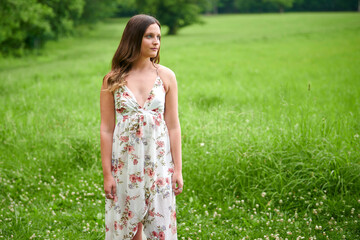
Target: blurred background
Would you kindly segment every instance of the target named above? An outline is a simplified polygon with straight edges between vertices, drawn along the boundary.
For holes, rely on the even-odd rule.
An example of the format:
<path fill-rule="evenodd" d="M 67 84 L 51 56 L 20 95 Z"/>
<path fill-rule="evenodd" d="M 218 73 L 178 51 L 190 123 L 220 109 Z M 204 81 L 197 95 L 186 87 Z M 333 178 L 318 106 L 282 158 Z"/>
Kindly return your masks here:
<path fill-rule="evenodd" d="M 111 60 L 130 16 L 139 13 L 148 13 L 158 18 L 162 25 L 161 64 L 173 70 L 177 76 L 179 99 L 179 115 L 182 132 L 182 149 L 184 192 L 176 198 L 177 204 L 178 239 L 309 239 L 360 239 L 360 17 L 358 0 L 134 0 L 127 1 L 91 0 L 0 0 L 0 239 L 105 239 L 103 178 L 101 165 L 99 129 L 100 123 L 99 98 L 103 77 L 109 72 Z"/>
<path fill-rule="evenodd" d="M 25 49 L 34 49 L 42 47 L 46 41 L 56 39 L 62 36 L 66 36 L 76 33 L 75 28 L 80 25 L 90 25 L 107 18 L 116 17 L 128 17 L 140 13 L 148 13 L 158 18 L 162 24 L 169 27 L 168 34 L 176 34 L 178 29 L 188 25 L 199 21 L 198 14 L 255 13 L 279 12 L 324 11 L 360 11 L 360 1 L 356 0 L 181 0 L 169 0 L 165 1 L 157 0 L 130 0 L 126 1 L 122 0 L 2 0 L 0 3 L 0 52 L 5 55 L 9 54 L 21 56 Z"/>

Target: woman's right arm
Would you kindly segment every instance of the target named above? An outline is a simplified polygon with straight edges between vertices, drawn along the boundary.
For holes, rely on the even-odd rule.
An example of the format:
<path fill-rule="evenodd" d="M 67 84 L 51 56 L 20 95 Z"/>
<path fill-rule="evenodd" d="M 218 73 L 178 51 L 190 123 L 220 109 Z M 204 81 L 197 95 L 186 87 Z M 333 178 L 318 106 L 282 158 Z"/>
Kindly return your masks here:
<path fill-rule="evenodd" d="M 113 134 L 115 126 L 115 110 L 114 99 L 113 95 L 110 91 L 106 91 L 107 87 L 107 81 L 108 75 L 106 75 L 103 80 L 100 95 L 100 111 L 101 115 L 100 134 L 101 156 L 103 172 L 104 180 L 104 186 L 105 194 L 107 194 L 107 198 L 114 199 L 116 191 L 116 186 L 115 181 L 111 173 L 112 149 L 113 138 Z"/>

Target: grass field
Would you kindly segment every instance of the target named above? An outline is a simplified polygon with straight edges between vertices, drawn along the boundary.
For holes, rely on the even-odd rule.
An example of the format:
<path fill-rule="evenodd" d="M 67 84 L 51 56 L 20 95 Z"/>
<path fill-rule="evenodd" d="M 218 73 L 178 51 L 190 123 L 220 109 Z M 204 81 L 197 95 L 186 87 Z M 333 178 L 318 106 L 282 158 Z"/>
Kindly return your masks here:
<path fill-rule="evenodd" d="M 182 128 L 184 193 L 177 197 L 178 239 L 360 239 L 360 22 L 360 15 L 356 13 L 293 13 L 289 14 L 229 15 L 204 17 L 205 25 L 195 25 L 181 30 L 178 36 L 166 36 L 162 38 L 161 63 L 176 72 L 179 88 L 179 114 Z M 0 184 L 1 192 L 0 239 L 104 239 L 104 200 L 99 138 L 99 94 L 102 78 L 109 70 L 111 58 L 119 42 L 126 19 L 115 19 L 99 25 L 91 31 L 78 36 L 47 44 L 45 49 L 32 57 L 0 59 L 0 122 L 1 157 Z"/>

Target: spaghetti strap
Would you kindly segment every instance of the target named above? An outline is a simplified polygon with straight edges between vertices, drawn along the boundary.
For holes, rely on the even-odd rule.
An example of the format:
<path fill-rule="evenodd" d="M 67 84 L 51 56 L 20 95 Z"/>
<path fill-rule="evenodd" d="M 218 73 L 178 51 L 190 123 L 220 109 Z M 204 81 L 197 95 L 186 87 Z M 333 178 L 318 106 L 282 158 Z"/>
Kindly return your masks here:
<path fill-rule="evenodd" d="M 156 68 L 157 78 L 159 77 L 158 68 L 160 67 L 154 67 Z"/>

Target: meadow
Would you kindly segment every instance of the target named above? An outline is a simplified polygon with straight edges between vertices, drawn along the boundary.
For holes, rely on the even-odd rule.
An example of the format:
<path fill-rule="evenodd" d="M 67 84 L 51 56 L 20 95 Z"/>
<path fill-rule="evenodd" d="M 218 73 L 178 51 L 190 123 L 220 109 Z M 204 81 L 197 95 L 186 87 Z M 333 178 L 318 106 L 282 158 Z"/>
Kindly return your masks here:
<path fill-rule="evenodd" d="M 176 72 L 179 89 L 179 114 L 182 131 L 182 143 L 184 191 L 177 199 L 178 239 L 360 239 L 360 15 L 356 13 L 289 13 L 281 14 L 203 16 L 204 24 L 183 28 L 177 36 L 165 36 L 166 28 L 162 29 L 161 63 Z M 109 71 L 112 56 L 117 47 L 127 19 L 111 19 L 89 30 L 83 29 L 74 37 L 47 43 L 45 49 L 22 58 L 0 58 L 0 142 L 0 189 L 0 239 L 104 239 L 104 195 L 100 151 L 99 128 L 100 121 L 99 94 L 103 76 Z"/>

